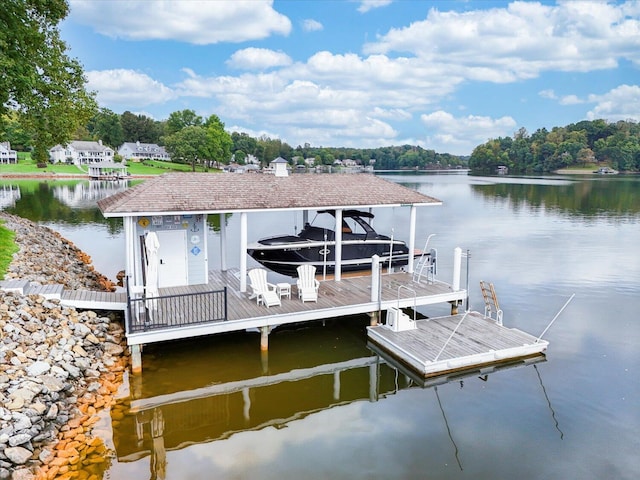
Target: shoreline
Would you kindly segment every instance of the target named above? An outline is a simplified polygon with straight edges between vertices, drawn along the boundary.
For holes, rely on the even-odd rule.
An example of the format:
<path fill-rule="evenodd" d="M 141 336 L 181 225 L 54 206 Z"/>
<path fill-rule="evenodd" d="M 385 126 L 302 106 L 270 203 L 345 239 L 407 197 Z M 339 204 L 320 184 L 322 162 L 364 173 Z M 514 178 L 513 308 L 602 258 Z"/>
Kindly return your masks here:
<path fill-rule="evenodd" d="M 109 434 L 100 427 L 101 421 L 115 403 L 115 395 L 123 384 L 129 365 L 124 330 L 117 314 L 104 312 L 100 315 L 92 311 L 80 311 L 40 296 L 0 291 L 0 479 L 35 479 L 74 478 L 81 474 L 102 478 L 112 454 Z M 18 278 L 40 283 L 61 283 L 69 288 L 108 290 L 114 285 L 93 268 L 90 257 L 56 232 L 21 217 L 0 212 L 4 227 L 14 231 L 19 248 L 8 269 L 4 279 Z"/>
<path fill-rule="evenodd" d="M 41 179 L 81 179 L 92 180 L 87 174 L 72 174 L 51 172 L 31 173 L 17 173 L 7 172 L 5 173 L 0 173 L 0 179 L 5 178 Z M 158 175 L 160 175 L 167 172 L 163 172 L 156 174 L 135 174 L 129 175 L 121 180 L 145 178 L 152 178 Z"/>

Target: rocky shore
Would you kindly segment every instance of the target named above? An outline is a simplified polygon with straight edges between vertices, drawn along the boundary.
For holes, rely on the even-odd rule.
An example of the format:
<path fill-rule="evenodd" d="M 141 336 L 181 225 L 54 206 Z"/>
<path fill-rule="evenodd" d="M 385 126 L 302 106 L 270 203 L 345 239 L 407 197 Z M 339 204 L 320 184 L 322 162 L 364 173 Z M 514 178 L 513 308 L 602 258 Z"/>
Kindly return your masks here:
<path fill-rule="evenodd" d="M 39 296 L 0 292 L 0 480 L 71 478 L 101 479 L 108 465 L 110 453 L 101 436 L 94 434 L 94 426 L 99 422 L 101 413 L 114 403 L 114 395 L 120 386 L 128 364 L 124 343 L 124 333 L 118 317 L 100 316 L 92 311 L 78 311 Z M 113 283 L 93 269 L 90 258 L 54 231 L 19 217 L 0 213 L 4 226 L 15 231 L 19 252 L 15 254 L 5 279 L 17 278 L 45 284 L 54 283 L 73 289 L 113 290 Z"/>

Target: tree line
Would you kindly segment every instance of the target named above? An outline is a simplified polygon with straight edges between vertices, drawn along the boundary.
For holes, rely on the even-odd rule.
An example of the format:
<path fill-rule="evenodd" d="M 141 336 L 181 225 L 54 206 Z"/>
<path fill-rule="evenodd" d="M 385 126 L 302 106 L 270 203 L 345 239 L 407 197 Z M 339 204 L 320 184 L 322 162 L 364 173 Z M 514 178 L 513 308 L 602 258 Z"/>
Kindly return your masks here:
<path fill-rule="evenodd" d="M 510 173 L 520 174 L 553 172 L 559 169 L 578 166 L 605 165 L 620 171 L 635 172 L 640 171 L 640 124 L 632 121 L 620 121 L 612 123 L 599 119 L 591 121 L 583 121 L 563 127 L 555 127 L 550 131 L 544 128 L 539 129 L 530 136 L 524 127 L 519 130 L 511 137 L 498 137 L 476 147 L 469 159 L 469 166 L 473 172 L 484 173 L 495 173 L 499 166 L 506 166 Z"/>
<path fill-rule="evenodd" d="M 126 111 L 120 115 L 106 108 L 98 110 L 89 120 L 86 125 L 80 126 L 71 134 L 71 140 L 100 140 L 115 150 L 128 141 L 163 145 L 176 163 L 200 163 L 212 162 L 217 165 L 232 163 L 246 164 L 252 158 L 264 166 L 277 157 L 285 158 L 290 164 L 303 164 L 305 159 L 313 158 L 315 165 L 330 165 L 339 160 L 351 159 L 364 166 L 371 165 L 380 170 L 452 168 L 466 166 L 466 158 L 409 145 L 365 149 L 341 147 L 314 147 L 307 143 L 293 147 L 279 139 L 263 136 L 256 138 L 242 132 L 226 133 L 223 122 L 214 114 L 205 119 L 189 109 L 172 112 L 166 120 L 158 121 L 147 116 Z M 17 150 L 25 151 L 33 148 L 35 139 L 21 122 L 19 116 L 14 113 L 6 115 L 3 137 Z"/>

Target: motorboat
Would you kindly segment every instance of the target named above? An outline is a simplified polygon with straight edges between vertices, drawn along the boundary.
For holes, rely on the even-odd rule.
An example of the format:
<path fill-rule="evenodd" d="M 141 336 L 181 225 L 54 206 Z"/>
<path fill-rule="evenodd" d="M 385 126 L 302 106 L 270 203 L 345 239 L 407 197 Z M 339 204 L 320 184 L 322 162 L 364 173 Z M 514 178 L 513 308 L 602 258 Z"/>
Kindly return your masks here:
<path fill-rule="evenodd" d="M 247 253 L 265 267 L 281 274 L 295 277 L 297 273 L 296 269 L 299 265 L 310 264 L 316 267 L 318 273 L 333 273 L 335 269 L 335 230 L 306 223 L 298 235 L 283 235 L 264 238 L 248 246 Z M 409 250 L 405 242 L 377 233 L 369 223 L 375 217 L 372 213 L 355 210 L 342 210 L 342 239 L 341 272 L 370 270 L 373 256 L 378 255 L 383 265 L 395 267 L 407 265 L 409 256 Z M 321 210 L 318 214 L 329 214 L 335 217 L 335 210 Z M 414 257 L 423 253 L 416 251 Z"/>

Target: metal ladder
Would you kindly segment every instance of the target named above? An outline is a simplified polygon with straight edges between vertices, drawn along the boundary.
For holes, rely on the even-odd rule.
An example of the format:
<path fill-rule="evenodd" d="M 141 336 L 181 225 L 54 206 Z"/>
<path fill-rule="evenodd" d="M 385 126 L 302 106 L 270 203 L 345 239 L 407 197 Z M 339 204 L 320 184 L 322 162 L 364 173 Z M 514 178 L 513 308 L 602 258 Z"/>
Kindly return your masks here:
<path fill-rule="evenodd" d="M 493 284 L 482 281 L 480 281 L 480 285 L 485 305 L 485 311 L 484 316 L 491 318 L 496 321 L 497 324 L 502 326 L 503 324 L 502 319 L 503 313 L 499 306 L 495 290 Z M 495 309 L 496 318 L 495 319 L 492 317 L 492 313 Z"/>
<path fill-rule="evenodd" d="M 433 283 L 435 279 L 436 269 L 436 263 L 437 253 L 436 249 L 432 249 L 428 250 L 429 240 L 436 234 L 432 234 L 428 236 L 420 257 L 417 262 L 414 270 L 413 279 L 414 283 L 421 283 L 422 278 L 426 278 L 427 283 Z"/>

